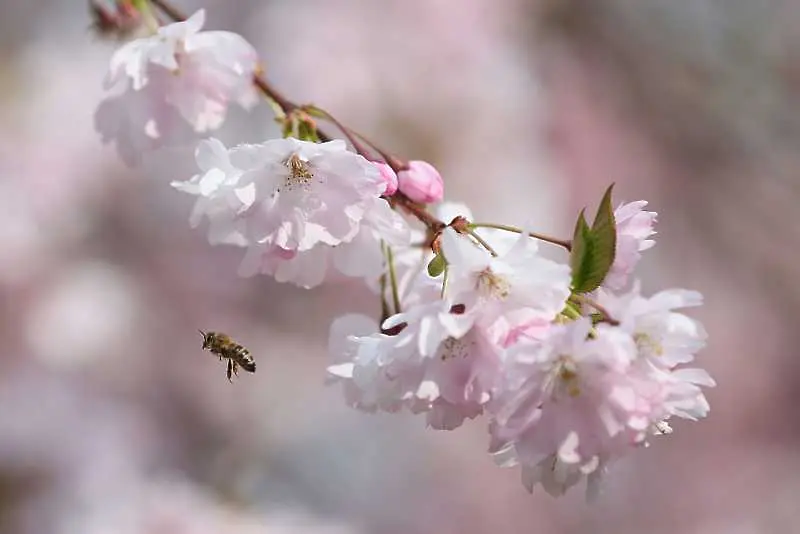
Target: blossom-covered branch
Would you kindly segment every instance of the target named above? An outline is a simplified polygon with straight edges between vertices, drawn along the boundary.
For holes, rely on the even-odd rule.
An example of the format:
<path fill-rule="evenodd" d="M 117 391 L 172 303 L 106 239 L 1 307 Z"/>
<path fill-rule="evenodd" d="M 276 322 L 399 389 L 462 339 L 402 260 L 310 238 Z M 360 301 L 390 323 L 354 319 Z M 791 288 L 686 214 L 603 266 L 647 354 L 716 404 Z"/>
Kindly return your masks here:
<path fill-rule="evenodd" d="M 585 210 L 578 215 L 571 239 L 561 239 L 501 222 L 475 222 L 467 206 L 444 202 L 445 183 L 437 169 L 427 161 L 403 161 L 317 106 L 299 105 L 279 92 L 262 75 L 256 50 L 237 33 L 201 30 L 206 20 L 203 9 L 187 18 L 166 0 L 118 0 L 114 13 L 99 10 L 103 31 L 130 34 L 131 26 L 153 10 L 174 22 L 151 27 L 150 33 L 123 45 L 112 57 L 107 87 L 117 90 L 98 107 L 97 126 L 105 141 L 114 141 L 122 158 L 130 165 L 158 147 L 196 142 L 197 174 L 171 186 L 197 198 L 189 222 L 194 228 L 207 218 L 209 243 L 244 247 L 241 275 L 263 274 L 306 288 L 318 287 L 336 273 L 364 281 L 381 302 L 379 319 L 346 313 L 331 325 L 329 381 L 341 384 L 349 405 L 368 412 L 405 410 L 424 415 L 429 427 L 450 431 L 478 415 L 487 417 L 491 452 L 501 466 L 520 465 L 524 484 L 530 491 L 537 483 L 556 496 L 585 479 L 592 493 L 611 463 L 669 430 L 669 419 L 702 419 L 710 409 L 701 388 L 715 384 L 703 370 L 686 367 L 706 342 L 703 327 L 680 310 L 702 304 L 700 293 L 672 288 L 648 297 L 641 294 L 635 272 L 642 252 L 652 247 L 656 213 L 645 211 L 645 200 L 612 207 L 613 186 L 607 189 L 590 223 Z M 283 136 L 229 147 L 209 135 L 223 123 L 230 104 L 249 109 L 266 100 L 273 108 Z M 539 254 L 539 241 L 559 246 L 567 257 L 560 263 Z M 321 130 L 319 120 L 341 132 L 342 140 Z"/>

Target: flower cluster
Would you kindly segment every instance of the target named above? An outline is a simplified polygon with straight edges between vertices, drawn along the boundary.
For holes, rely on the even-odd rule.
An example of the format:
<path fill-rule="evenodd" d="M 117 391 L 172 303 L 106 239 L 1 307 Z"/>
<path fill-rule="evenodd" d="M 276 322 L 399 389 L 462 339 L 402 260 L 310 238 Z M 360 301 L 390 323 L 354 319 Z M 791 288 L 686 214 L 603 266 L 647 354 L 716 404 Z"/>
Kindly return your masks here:
<path fill-rule="evenodd" d="M 196 227 L 204 216 L 209 219 L 209 242 L 243 245 L 248 249 L 240 268 L 242 275 L 268 274 L 283 282 L 290 282 L 308 288 L 318 285 L 324 280 L 330 266 L 345 275 L 355 277 L 378 277 L 384 268 L 381 240 L 392 245 L 408 245 L 410 237 L 409 225 L 380 197 L 387 188 L 378 166 L 359 155 L 348 151 L 342 140 L 318 143 L 287 138 L 270 140 L 261 144 L 241 145 L 228 149 L 216 139 L 202 140 L 195 155 L 201 172 L 185 182 L 172 183 L 178 190 L 198 196 L 191 218 L 191 224 Z"/>
<path fill-rule="evenodd" d="M 593 300 L 573 294 L 570 267 L 544 259 L 537 252 L 534 240 L 524 233 L 512 243 L 496 235 L 490 246 L 497 256 L 449 227 L 442 234 L 441 250 L 448 266 L 443 296 L 426 271 L 416 276 L 405 311 L 387 318 L 380 327 L 368 318 L 350 315 L 341 318 L 332 325 L 330 345 L 335 362 L 328 370 L 332 381 L 342 382 L 348 404 L 366 411 L 396 411 L 402 408 L 425 415 L 431 428 L 452 430 L 469 418 L 487 414 L 492 453 L 500 465 L 521 465 L 524 485 L 530 490 L 539 482 L 549 494 L 558 495 L 587 477 L 590 492 L 611 462 L 657 435 L 668 432 L 671 416 L 696 420 L 706 415 L 709 407 L 699 386 L 714 386 L 714 382 L 703 370 L 684 367 L 704 345 L 706 335 L 701 324 L 674 310 L 702 304 L 702 297 L 694 291 L 668 290 L 647 298 L 641 295 L 637 283 L 626 293 L 615 293 L 603 284 L 592 293 Z"/>
<path fill-rule="evenodd" d="M 701 387 L 715 384 L 706 372 L 688 366 L 706 341 L 702 325 L 677 310 L 702 304 L 700 293 L 670 289 L 646 298 L 632 278 L 643 251 L 651 248 L 655 213 L 645 211 L 646 201 L 631 202 L 612 209 L 609 187 L 590 226 L 581 212 L 571 240 L 561 240 L 504 224 L 474 223 L 467 207 L 447 203 L 431 208 L 444 198 L 444 181 L 434 166 L 422 161 L 401 162 L 314 106 L 296 106 L 256 76 L 256 54 L 242 38 L 226 32 L 201 32 L 202 10 L 187 20 L 157 28 L 154 35 L 127 43 L 112 58 L 109 81 L 124 84 L 125 93 L 101 104 L 98 124 L 106 137 L 114 137 L 125 160 L 135 161 L 142 149 L 153 148 L 183 126 L 195 134 L 214 130 L 223 122 L 229 102 L 251 106 L 257 86 L 274 106 L 285 137 L 227 147 L 214 137 L 199 142 L 195 154 L 199 173 L 172 186 L 197 198 L 189 221 L 194 228 L 207 218 L 209 243 L 244 247 L 241 275 L 265 274 L 308 289 L 341 275 L 361 279 L 380 296 L 383 312 L 380 318 L 344 314 L 331 325 L 329 382 L 342 384 L 347 404 L 362 410 L 424 414 L 429 427 L 450 431 L 481 415 L 487 417 L 491 452 L 500 465 L 519 465 L 528 490 L 539 484 L 550 494 L 559 495 L 586 478 L 590 492 L 613 461 L 669 431 L 672 417 L 696 420 L 710 410 Z M 560 246 L 569 253 L 562 264 L 540 255 L 539 242 Z M 316 118 L 331 121 L 349 142 L 331 138 L 317 128 Z M 107 121 L 109 107 L 121 103 L 125 120 Z"/>
<path fill-rule="evenodd" d="M 110 70 L 105 81 L 106 88 L 117 92 L 101 103 L 95 117 L 96 126 L 105 142 L 115 141 L 120 157 L 130 165 L 137 163 L 146 151 L 190 141 L 195 134 L 215 130 L 221 126 L 231 101 L 249 109 L 259 100 L 251 79 L 257 69 L 258 59 L 255 49 L 237 33 L 219 31 L 200 32 L 205 22 L 205 11 L 201 10 L 186 20 L 158 28 L 154 35 L 132 41 L 122 46 L 112 57 Z"/>

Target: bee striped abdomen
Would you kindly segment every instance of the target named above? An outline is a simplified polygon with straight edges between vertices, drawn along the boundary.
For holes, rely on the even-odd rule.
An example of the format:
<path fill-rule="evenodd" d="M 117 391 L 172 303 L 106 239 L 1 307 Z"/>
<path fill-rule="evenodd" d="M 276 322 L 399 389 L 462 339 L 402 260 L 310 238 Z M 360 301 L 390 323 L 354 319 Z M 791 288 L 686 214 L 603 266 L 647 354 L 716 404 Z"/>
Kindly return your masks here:
<path fill-rule="evenodd" d="M 226 375 L 230 382 L 233 374 L 238 374 L 238 368 L 240 367 L 249 372 L 255 372 L 256 368 L 255 362 L 248 349 L 233 341 L 230 337 L 225 334 L 213 332 L 207 332 L 199 331 L 203 336 L 203 349 L 208 350 L 213 354 L 217 355 L 221 360 L 226 359 L 227 363 Z"/>
<path fill-rule="evenodd" d="M 248 349 L 240 345 L 235 345 L 232 349 L 230 359 L 234 361 L 245 370 L 249 372 L 255 372 L 255 363 Z"/>

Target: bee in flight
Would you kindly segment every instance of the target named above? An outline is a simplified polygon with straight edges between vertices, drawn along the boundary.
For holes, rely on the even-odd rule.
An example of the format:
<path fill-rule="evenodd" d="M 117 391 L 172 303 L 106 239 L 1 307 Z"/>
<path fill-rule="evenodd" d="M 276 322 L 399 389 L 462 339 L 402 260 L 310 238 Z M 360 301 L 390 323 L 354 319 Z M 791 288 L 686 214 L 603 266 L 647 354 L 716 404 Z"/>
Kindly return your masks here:
<path fill-rule="evenodd" d="M 203 350 L 208 350 L 219 357 L 220 361 L 227 358 L 227 377 L 230 382 L 233 374 L 238 375 L 238 366 L 249 372 L 255 372 L 256 365 L 248 349 L 235 342 L 227 334 L 212 332 L 203 332 L 201 329 L 200 332 L 203 337 Z"/>

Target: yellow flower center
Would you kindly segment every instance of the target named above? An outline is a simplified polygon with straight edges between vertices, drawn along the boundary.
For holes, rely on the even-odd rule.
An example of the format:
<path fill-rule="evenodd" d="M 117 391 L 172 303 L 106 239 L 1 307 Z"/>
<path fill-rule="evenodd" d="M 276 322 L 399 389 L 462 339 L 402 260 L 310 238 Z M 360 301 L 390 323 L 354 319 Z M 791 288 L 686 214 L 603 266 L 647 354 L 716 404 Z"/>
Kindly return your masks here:
<path fill-rule="evenodd" d="M 664 352 L 663 346 L 658 341 L 648 334 L 644 333 L 634 333 L 633 338 L 637 347 L 638 352 L 647 356 L 662 356 Z"/>
<path fill-rule="evenodd" d="M 576 398 L 581 393 L 580 384 L 580 378 L 578 372 L 577 366 L 572 358 L 568 355 L 560 355 L 551 368 L 552 384 L 551 399 L 556 400 L 565 396 Z"/>
<path fill-rule="evenodd" d="M 494 273 L 489 267 L 478 274 L 476 285 L 476 289 L 483 295 L 500 300 L 507 298 L 510 293 L 510 284 L 505 278 Z"/>
<path fill-rule="evenodd" d="M 289 169 L 289 173 L 284 182 L 283 189 L 291 191 L 297 188 L 301 188 L 305 190 L 309 190 L 313 178 L 313 174 L 307 162 L 302 160 L 296 152 L 286 160 L 285 166 Z"/>

